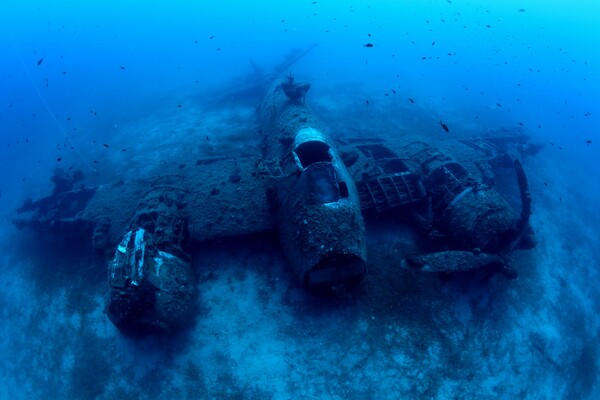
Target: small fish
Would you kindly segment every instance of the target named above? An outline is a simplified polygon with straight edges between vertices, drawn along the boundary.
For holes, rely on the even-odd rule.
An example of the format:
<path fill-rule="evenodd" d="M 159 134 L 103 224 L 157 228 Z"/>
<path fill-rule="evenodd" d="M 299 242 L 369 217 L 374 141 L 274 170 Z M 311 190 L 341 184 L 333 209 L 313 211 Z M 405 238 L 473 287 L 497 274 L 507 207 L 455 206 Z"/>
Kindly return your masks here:
<path fill-rule="evenodd" d="M 368 99 L 365 100 L 367 105 L 369 105 L 370 104 Z"/>
<path fill-rule="evenodd" d="M 491 27 L 489 24 L 485 26 L 488 28 L 492 28 Z"/>
<path fill-rule="evenodd" d="M 591 113 L 590 112 L 586 112 L 585 111 L 584 116 L 587 117 L 591 116 Z"/>
<path fill-rule="evenodd" d="M 121 149 L 121 152 L 126 152 L 127 150 L 128 149 L 125 148 Z"/>
<path fill-rule="evenodd" d="M 372 34 L 368 33 L 368 37 L 371 37 L 371 35 Z"/>
<path fill-rule="evenodd" d="M 374 47 L 374 44 L 370 43 L 366 43 L 365 45 L 364 43 L 364 47 L 370 48 Z"/>
<path fill-rule="evenodd" d="M 390 90 L 395 94 L 397 93 L 394 89 Z"/>
<path fill-rule="evenodd" d="M 58 162 L 60 162 L 62 159 L 62 157 L 59 157 L 55 160 Z"/>
<path fill-rule="evenodd" d="M 216 36 L 213 35 L 212 34 L 209 38 L 210 41 L 212 39 Z"/>
<path fill-rule="evenodd" d="M 124 66 L 120 66 L 121 71 L 122 70 L 125 70 L 125 67 Z"/>
<path fill-rule="evenodd" d="M 109 148 L 110 146 L 108 144 L 104 143 L 103 145 L 105 148 Z"/>
<path fill-rule="evenodd" d="M 180 104 L 177 105 L 178 108 L 182 108 L 182 105 Z"/>
<path fill-rule="evenodd" d="M 593 140 L 589 139 L 584 142 L 588 145 L 589 145 L 593 142 L 591 141 Z"/>
<path fill-rule="evenodd" d="M 448 133 L 449 131 L 449 129 L 447 125 L 440 120 L 440 122 L 439 123 L 443 130 Z"/>
<path fill-rule="evenodd" d="M 408 100 L 412 103 L 414 104 L 415 102 L 415 100 L 409 97 Z"/>
<path fill-rule="evenodd" d="M 207 135 L 205 135 L 205 138 L 208 143 L 210 140 L 209 136 Z"/>
<path fill-rule="evenodd" d="M 43 57 L 41 58 L 37 61 L 37 66 L 39 66 L 43 63 L 44 59 Z"/>
<path fill-rule="evenodd" d="M 526 10 L 522 8 L 517 11 L 519 12 L 525 12 Z"/>
<path fill-rule="evenodd" d="M 432 46 L 436 45 L 435 44 L 435 41 L 433 41 L 431 45 Z"/>

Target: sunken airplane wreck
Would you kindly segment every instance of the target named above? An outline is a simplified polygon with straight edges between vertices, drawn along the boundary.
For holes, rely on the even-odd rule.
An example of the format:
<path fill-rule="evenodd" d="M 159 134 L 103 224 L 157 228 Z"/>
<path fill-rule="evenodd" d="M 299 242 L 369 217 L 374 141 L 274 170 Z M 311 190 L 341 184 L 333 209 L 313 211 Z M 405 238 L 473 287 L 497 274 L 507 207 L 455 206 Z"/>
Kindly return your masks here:
<path fill-rule="evenodd" d="M 266 90 L 258 108 L 262 138 L 262 153 L 254 157 L 221 157 L 199 160 L 200 167 L 177 174 L 94 187 L 73 189 L 82 175 L 73 175 L 57 169 L 52 178 L 56 188 L 50 196 L 22 204 L 15 226 L 61 237 L 87 237 L 95 250 L 104 255 L 108 269 L 107 315 L 114 324 L 125 332 L 154 331 L 172 331 L 194 320 L 197 285 L 190 254 L 193 243 L 275 230 L 289 265 L 308 290 L 357 285 L 368 271 L 365 220 L 387 217 L 408 223 L 427 238 L 431 252 L 415 255 L 404 255 L 398 262 L 398 267 L 445 274 L 482 269 L 487 277 L 499 273 L 510 279 L 518 275 L 509 265 L 512 252 L 518 248 L 530 248 L 535 244 L 529 222 L 531 203 L 527 180 L 519 159 L 527 148 L 525 136 L 500 135 L 454 142 L 469 154 L 468 160 L 460 161 L 440 149 L 423 142 L 394 143 L 375 138 L 337 139 L 329 134 L 304 102 L 310 86 L 278 72 L 279 79 L 265 79 Z M 493 186 L 495 167 L 513 168 L 520 192 L 521 208 L 516 211 Z"/>

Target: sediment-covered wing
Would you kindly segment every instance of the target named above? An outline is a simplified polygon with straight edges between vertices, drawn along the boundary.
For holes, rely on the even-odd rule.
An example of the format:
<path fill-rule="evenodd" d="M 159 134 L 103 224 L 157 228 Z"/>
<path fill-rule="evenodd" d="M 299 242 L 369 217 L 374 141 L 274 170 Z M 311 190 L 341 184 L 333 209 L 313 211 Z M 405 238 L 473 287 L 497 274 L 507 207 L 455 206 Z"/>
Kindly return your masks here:
<path fill-rule="evenodd" d="M 114 248 L 126 232 L 138 225 L 160 227 L 162 215 L 171 215 L 187 220 L 187 233 L 192 242 L 257 233 L 273 229 L 273 222 L 267 196 L 269 181 L 258 176 L 255 157 L 199 159 L 196 165 L 178 173 L 161 175 L 153 179 L 138 179 L 90 188 L 55 193 L 43 199 L 27 203 L 19 209 L 15 224 L 21 228 L 31 228 L 39 233 L 90 240 L 96 249 Z"/>

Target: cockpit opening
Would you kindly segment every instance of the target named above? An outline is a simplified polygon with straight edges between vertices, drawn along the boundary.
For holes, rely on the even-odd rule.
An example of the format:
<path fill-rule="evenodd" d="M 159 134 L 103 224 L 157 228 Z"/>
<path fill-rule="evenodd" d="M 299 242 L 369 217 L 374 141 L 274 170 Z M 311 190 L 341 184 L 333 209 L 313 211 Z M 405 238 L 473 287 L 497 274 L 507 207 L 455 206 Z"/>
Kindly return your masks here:
<path fill-rule="evenodd" d="M 320 162 L 332 162 L 332 157 L 329 151 L 331 146 L 321 141 L 307 141 L 297 146 L 294 151 L 300 161 L 303 168 L 307 168 L 309 165 Z"/>

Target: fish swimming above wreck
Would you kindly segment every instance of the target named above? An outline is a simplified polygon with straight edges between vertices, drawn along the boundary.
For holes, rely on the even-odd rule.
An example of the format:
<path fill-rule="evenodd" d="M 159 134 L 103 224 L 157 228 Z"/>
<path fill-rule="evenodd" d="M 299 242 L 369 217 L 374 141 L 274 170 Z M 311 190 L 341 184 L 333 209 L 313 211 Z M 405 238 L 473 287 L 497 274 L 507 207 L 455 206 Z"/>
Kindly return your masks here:
<path fill-rule="evenodd" d="M 526 175 L 520 159 L 526 155 L 528 138 L 520 132 L 505 131 L 470 139 L 456 139 L 448 149 L 431 145 L 425 141 L 390 141 L 377 137 L 341 137 L 330 131 L 308 105 L 309 82 L 297 82 L 289 72 L 291 66 L 311 49 L 299 52 L 258 82 L 239 90 L 262 94 L 256 98 L 261 139 L 260 151 L 252 156 L 217 156 L 197 161 L 196 168 L 179 168 L 177 173 L 93 187 L 74 188 L 83 176 L 56 169 L 52 178 L 56 188 L 50 196 L 25 202 L 18 210 L 15 226 L 62 238 L 83 238 L 103 259 L 108 271 L 109 291 L 106 308 L 109 319 L 124 332 L 173 331 L 190 323 L 196 316 L 197 283 L 190 251 L 201 242 L 274 231 L 292 272 L 308 291 L 321 292 L 341 287 L 350 290 L 364 279 L 369 269 L 366 239 L 371 221 L 384 218 L 409 227 L 419 234 L 427 251 L 420 254 L 399 254 L 397 268 L 447 275 L 483 271 L 486 280 L 497 274 L 513 280 L 519 273 L 510 265 L 514 249 L 528 249 L 536 244 L 529 223 L 531 202 Z M 512 169 L 521 207 L 516 209 L 495 186 L 496 169 Z M 209 140 L 199 133 L 198 142 Z M 233 90 L 223 96 L 236 96 Z"/>

